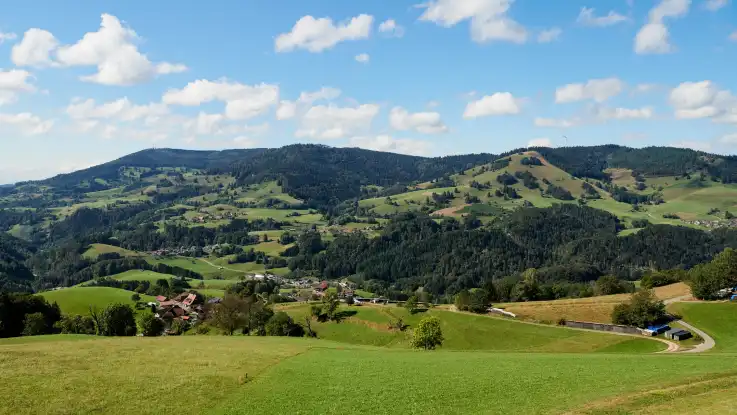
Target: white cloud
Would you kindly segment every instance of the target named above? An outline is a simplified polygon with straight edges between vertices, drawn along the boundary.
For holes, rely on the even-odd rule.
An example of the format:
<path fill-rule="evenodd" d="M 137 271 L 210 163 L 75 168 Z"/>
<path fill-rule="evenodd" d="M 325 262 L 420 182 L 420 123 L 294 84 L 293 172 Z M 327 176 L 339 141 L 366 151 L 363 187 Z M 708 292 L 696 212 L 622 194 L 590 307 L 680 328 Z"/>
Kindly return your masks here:
<path fill-rule="evenodd" d="M 511 115 L 519 114 L 521 111 L 521 100 L 516 98 L 510 92 L 498 92 L 489 96 L 485 96 L 479 100 L 470 102 L 466 107 L 464 114 L 464 118 L 469 119 L 486 116 Z"/>
<path fill-rule="evenodd" d="M 591 8 L 583 7 L 580 12 L 576 22 L 586 26 L 597 27 L 606 27 L 629 20 L 626 16 L 619 14 L 614 11 L 609 11 L 608 15 L 600 16 L 595 16 L 595 9 Z"/>
<path fill-rule="evenodd" d="M 690 6 L 691 0 L 662 0 L 659 4 L 650 11 L 649 16 L 648 23 L 644 25 L 636 35 L 634 49 L 637 54 L 661 54 L 673 52 L 674 48 L 670 43 L 670 38 L 669 31 L 664 22 L 664 18 L 677 18 L 685 16 L 688 12 Z"/>
<path fill-rule="evenodd" d="M 252 138 L 245 136 L 239 136 L 237 137 L 236 137 L 232 140 L 233 144 L 236 148 L 252 148 L 256 147 L 259 143 L 258 141 Z"/>
<path fill-rule="evenodd" d="M 294 135 L 298 138 L 308 138 L 330 140 L 356 135 L 369 130 L 374 119 L 379 111 L 379 106 L 374 104 L 365 104 L 354 107 L 339 107 L 332 104 L 311 107 L 302 118 L 300 127 Z"/>
<path fill-rule="evenodd" d="M 275 42 L 275 51 L 280 52 L 288 52 L 298 49 L 304 49 L 316 53 L 332 48 L 342 41 L 365 39 L 370 36 L 373 22 L 373 16 L 362 14 L 345 23 L 335 25 L 331 18 L 321 18 L 317 19 L 312 16 L 305 16 L 298 20 L 290 32 L 278 35 Z"/>
<path fill-rule="evenodd" d="M 682 141 L 670 144 L 670 146 L 678 148 L 684 148 L 691 149 L 699 151 L 708 152 L 712 149 L 711 143 L 700 141 L 694 141 L 682 140 Z"/>
<path fill-rule="evenodd" d="M 616 78 L 608 78 L 604 79 L 594 79 L 590 80 L 586 83 L 570 84 L 557 88 L 555 98 L 555 103 L 567 103 L 585 100 L 593 100 L 597 102 L 602 102 L 617 95 L 622 91 L 624 84 L 622 81 Z"/>
<path fill-rule="evenodd" d="M 597 109 L 597 117 L 601 120 L 615 119 L 619 120 L 630 119 L 651 119 L 654 115 L 654 110 L 650 107 L 636 108 L 634 109 L 617 107 L 619 108 L 602 108 Z"/>
<path fill-rule="evenodd" d="M 88 32 L 75 44 L 58 48 L 56 56 L 59 63 L 66 66 L 96 66 L 98 71 L 94 75 L 82 76 L 80 80 L 107 85 L 131 85 L 145 82 L 157 75 L 174 73 L 186 70 L 185 65 L 163 62 L 155 65 L 144 55 L 139 52 L 137 46 L 133 43 L 140 39 L 134 30 L 123 26 L 117 17 L 107 14 L 102 14 L 100 29 L 95 32 Z"/>
<path fill-rule="evenodd" d="M 552 141 L 548 138 L 546 137 L 542 137 L 544 138 L 536 138 L 529 141 L 527 146 L 530 147 L 553 147 Z"/>
<path fill-rule="evenodd" d="M 332 100 L 337 98 L 343 93 L 340 89 L 329 87 L 323 87 L 319 90 L 314 92 L 302 92 L 298 100 L 301 103 L 307 104 L 311 104 L 317 101 L 324 100 Z"/>
<path fill-rule="evenodd" d="M 364 63 L 365 64 L 369 62 L 370 61 L 370 57 L 368 54 L 364 53 L 363 53 L 356 56 L 355 55 L 355 60 L 360 63 Z"/>
<path fill-rule="evenodd" d="M 5 41 L 14 40 L 18 37 L 17 36 L 15 33 L 6 33 L 0 32 L 0 44 L 4 43 Z"/>
<path fill-rule="evenodd" d="M 208 114 L 201 111 L 196 118 L 188 122 L 184 125 L 185 129 L 192 134 L 201 135 L 211 135 L 215 134 L 220 130 L 222 121 L 225 121 L 225 117 L 221 114 Z"/>
<path fill-rule="evenodd" d="M 470 20 L 471 36 L 473 40 L 480 43 L 495 40 L 522 43 L 526 42 L 528 37 L 527 31 L 522 25 L 510 18 L 507 14 L 514 0 L 433 0 L 420 6 L 426 9 L 420 20 L 433 22 L 444 27 L 451 27 L 465 20 Z"/>
<path fill-rule="evenodd" d="M 557 27 L 542 31 L 538 34 L 537 41 L 540 43 L 549 43 L 559 39 L 560 35 L 562 34 L 562 30 Z"/>
<path fill-rule="evenodd" d="M 191 82 L 181 89 L 172 89 L 163 94 L 162 101 L 167 105 L 196 106 L 213 101 L 220 101 L 226 103 L 225 114 L 229 119 L 248 119 L 262 114 L 279 103 L 279 89 L 278 85 L 262 84 L 250 86 L 225 80 L 211 81 L 203 79 Z"/>
<path fill-rule="evenodd" d="M 28 82 L 32 77 L 30 73 L 24 70 L 14 69 L 6 71 L 0 69 L 0 106 L 14 102 L 17 100 L 18 92 L 33 92 L 37 89 Z"/>
<path fill-rule="evenodd" d="M 393 129 L 401 131 L 413 130 L 425 134 L 438 134 L 448 132 L 448 128 L 443 122 L 439 113 L 435 112 L 426 112 L 410 113 L 402 107 L 394 107 L 390 113 L 390 124 Z"/>
<path fill-rule="evenodd" d="M 722 143 L 729 144 L 737 144 L 737 133 L 731 133 L 733 134 L 728 134 L 721 137 L 719 141 Z"/>
<path fill-rule="evenodd" d="M 348 147 L 357 147 L 377 151 L 389 152 L 412 155 L 423 156 L 428 155 L 432 148 L 432 144 L 426 141 L 409 139 L 396 139 L 388 135 L 377 135 L 379 136 L 361 137 L 354 137 L 349 140 Z"/>
<path fill-rule="evenodd" d="M 729 40 L 737 42 L 737 31 L 735 31 L 729 35 Z"/>
<path fill-rule="evenodd" d="M 574 119 L 570 120 L 563 119 L 543 118 L 537 117 L 534 121 L 535 126 L 542 127 L 566 128 L 570 128 L 575 126 L 579 124 L 579 121 Z"/>
<path fill-rule="evenodd" d="M 720 90 L 717 85 L 709 80 L 697 82 L 685 82 L 670 91 L 669 101 L 675 112 L 675 117 L 680 119 L 711 118 L 716 122 L 720 122 L 737 123 L 737 97 L 733 96 L 731 92 L 727 90 Z"/>
<path fill-rule="evenodd" d="M 704 6 L 707 10 L 714 11 L 716 11 L 726 6 L 729 2 L 729 0 L 707 0 Z"/>
<path fill-rule="evenodd" d="M 130 102 L 127 97 L 113 101 L 97 105 L 94 99 L 80 100 L 75 100 L 67 107 L 66 112 L 71 118 L 79 120 L 92 119 L 113 119 L 121 121 L 133 121 L 149 117 L 164 115 L 168 113 L 168 109 L 165 104 L 157 103 L 153 103 L 146 105 L 136 105 Z"/>
<path fill-rule="evenodd" d="M 36 28 L 31 28 L 25 32 L 22 40 L 18 44 L 14 45 L 11 51 L 11 59 L 14 64 L 18 66 L 51 66 L 55 64 L 49 55 L 57 48 L 58 42 L 51 32 Z"/>
<path fill-rule="evenodd" d="M 285 120 L 294 118 L 296 116 L 297 108 L 297 103 L 285 100 L 280 102 L 276 112 L 276 120 Z"/>
<path fill-rule="evenodd" d="M 656 84 L 652 84 L 644 83 L 643 84 L 639 84 L 637 85 L 633 88 L 632 93 L 637 94 L 643 94 L 648 93 L 654 91 L 660 87 Z"/>
<path fill-rule="evenodd" d="M 389 19 L 379 24 L 379 32 L 392 37 L 401 37 L 405 34 L 405 29 L 401 26 L 397 24 L 395 20 Z"/>
<path fill-rule="evenodd" d="M 50 131 L 54 124 L 54 120 L 44 120 L 37 116 L 27 112 L 22 113 L 10 114 L 0 113 L 0 125 L 9 125 L 16 128 L 20 132 L 25 135 L 39 135 L 44 134 Z"/>

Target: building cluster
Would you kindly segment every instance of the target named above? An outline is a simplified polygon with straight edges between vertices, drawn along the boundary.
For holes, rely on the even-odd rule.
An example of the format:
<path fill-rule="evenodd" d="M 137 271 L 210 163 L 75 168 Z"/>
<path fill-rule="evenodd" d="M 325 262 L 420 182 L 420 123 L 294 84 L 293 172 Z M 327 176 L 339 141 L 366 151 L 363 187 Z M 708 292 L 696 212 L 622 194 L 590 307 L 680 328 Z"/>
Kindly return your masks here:
<path fill-rule="evenodd" d="M 169 324 L 175 320 L 180 320 L 191 324 L 203 318 L 204 318 L 204 310 L 202 304 L 198 303 L 197 298 L 197 294 L 193 293 L 184 292 L 172 298 L 161 296 L 156 296 L 156 303 L 152 303 L 156 308 L 156 317 L 160 318 Z"/>

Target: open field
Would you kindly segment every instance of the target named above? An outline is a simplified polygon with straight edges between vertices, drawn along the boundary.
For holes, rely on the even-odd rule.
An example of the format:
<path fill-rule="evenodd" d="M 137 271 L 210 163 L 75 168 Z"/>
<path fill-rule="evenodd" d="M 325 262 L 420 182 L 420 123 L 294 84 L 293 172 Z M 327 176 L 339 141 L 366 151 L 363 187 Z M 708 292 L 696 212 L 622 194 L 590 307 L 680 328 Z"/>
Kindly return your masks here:
<path fill-rule="evenodd" d="M 561 319 L 607 323 L 611 323 L 611 313 L 616 305 L 625 302 L 629 299 L 629 294 L 619 294 L 617 295 L 603 296 L 575 299 L 566 299 L 550 301 L 541 301 L 497 304 L 497 306 L 514 313 L 521 319 L 554 323 Z M 654 289 L 657 297 L 664 300 L 689 295 L 691 291 L 686 284 L 678 283 Z"/>
<path fill-rule="evenodd" d="M 340 323 L 321 323 L 313 322 L 312 326 L 320 338 L 347 343 L 390 347 L 409 348 L 410 331 L 401 332 L 388 329 L 391 319 L 400 318 L 412 328 L 426 315 L 437 316 L 441 321 L 441 326 L 445 337 L 444 350 L 532 351 L 541 352 L 570 352 L 619 351 L 631 353 L 638 352 L 654 352 L 664 349 L 663 344 L 652 340 L 523 323 L 507 319 L 438 310 L 432 310 L 411 315 L 402 307 L 365 305 L 358 307 L 345 307 L 340 310 L 349 313 L 356 313 Z M 294 317 L 296 321 L 303 321 L 303 317 L 309 313 L 309 304 L 290 304 L 282 307 L 285 311 Z"/>
<path fill-rule="evenodd" d="M 634 410 L 642 409 L 641 391 L 659 391 L 656 398 L 644 403 L 662 405 L 685 400 L 678 387 L 727 398 L 723 388 L 735 388 L 734 369 L 737 359 L 734 355 L 693 356 L 675 355 L 508 353 L 434 351 L 425 352 L 346 345 L 323 340 L 256 337 L 195 336 L 150 338 L 85 338 L 81 336 L 49 336 L 0 342 L 0 369 L 12 382 L 2 382 L 0 392 L 6 397 L 0 414 L 136 413 L 159 414 L 162 408 L 151 403 L 160 396 L 169 396 L 172 390 L 186 390 L 187 410 L 192 413 L 237 414 L 261 413 L 340 414 L 366 413 L 366 407 L 376 414 L 403 413 L 437 413 L 438 407 L 448 414 L 562 413 L 567 411 L 586 413 L 609 408 L 616 402 Z M 727 413 L 731 407 L 697 394 L 697 399 L 705 413 Z M 692 413 L 693 405 L 668 408 L 668 413 Z M 694 380 L 709 382 L 709 389 Z"/>
<path fill-rule="evenodd" d="M 56 302 L 59 306 L 62 312 L 66 314 L 89 314 L 89 305 L 96 306 L 101 309 L 110 304 L 119 303 L 132 305 L 136 304 L 131 299 L 132 292 L 120 289 L 107 287 L 71 287 L 58 290 L 39 293 L 49 302 Z M 141 295 L 141 301 L 147 302 L 156 300 L 152 296 Z"/>
<path fill-rule="evenodd" d="M 84 257 L 90 259 L 96 259 L 98 255 L 109 253 L 117 253 L 123 257 L 134 256 L 141 256 L 142 254 L 119 247 L 103 244 L 99 244 L 95 243 L 90 245 L 89 249 L 83 254 Z"/>
<path fill-rule="evenodd" d="M 154 284 L 157 280 L 162 279 L 168 280 L 174 277 L 173 275 L 159 273 L 157 272 L 145 270 L 130 270 L 110 277 L 122 281 L 148 281 Z"/>

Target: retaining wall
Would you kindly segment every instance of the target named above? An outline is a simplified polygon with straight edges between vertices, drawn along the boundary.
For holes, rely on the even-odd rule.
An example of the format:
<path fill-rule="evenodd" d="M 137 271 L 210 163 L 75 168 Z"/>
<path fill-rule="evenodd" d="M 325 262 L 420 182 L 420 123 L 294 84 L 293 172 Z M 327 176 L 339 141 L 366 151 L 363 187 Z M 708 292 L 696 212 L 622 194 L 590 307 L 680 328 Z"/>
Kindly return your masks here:
<path fill-rule="evenodd" d="M 644 335 L 641 329 L 634 327 L 619 325 L 599 323 L 589 322 L 574 321 L 570 321 L 566 320 L 565 326 L 575 328 L 601 331 L 623 333 L 629 334 Z"/>

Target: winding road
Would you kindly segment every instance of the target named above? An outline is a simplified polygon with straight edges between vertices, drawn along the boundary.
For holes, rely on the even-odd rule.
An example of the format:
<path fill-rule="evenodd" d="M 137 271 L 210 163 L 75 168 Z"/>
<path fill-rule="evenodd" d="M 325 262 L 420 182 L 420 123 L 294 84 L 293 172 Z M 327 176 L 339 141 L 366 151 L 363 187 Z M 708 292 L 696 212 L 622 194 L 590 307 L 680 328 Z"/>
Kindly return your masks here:
<path fill-rule="evenodd" d="M 707 351 L 715 347 L 716 343 L 712 337 L 705 332 L 682 320 L 677 320 L 676 322 L 700 336 L 704 341 L 700 344 L 690 349 L 685 350 L 681 350 L 678 352 L 687 353 L 699 353 Z M 692 297 L 689 295 L 682 296 L 666 300 L 663 302 L 667 305 L 687 300 Z"/>

